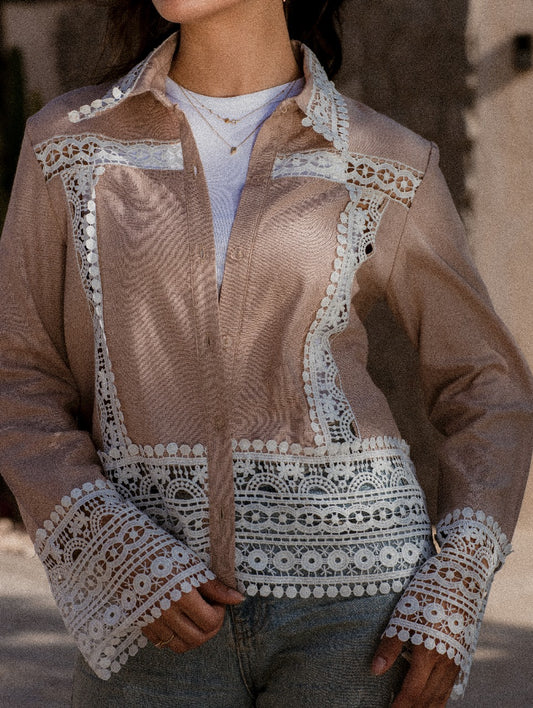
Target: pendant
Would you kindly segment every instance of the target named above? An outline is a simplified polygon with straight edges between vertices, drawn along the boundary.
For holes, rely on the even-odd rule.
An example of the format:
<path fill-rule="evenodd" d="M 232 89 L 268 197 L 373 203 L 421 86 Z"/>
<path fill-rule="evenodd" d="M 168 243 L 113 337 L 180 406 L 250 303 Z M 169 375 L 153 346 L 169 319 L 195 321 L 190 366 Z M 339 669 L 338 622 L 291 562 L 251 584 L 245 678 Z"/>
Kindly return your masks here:
<path fill-rule="evenodd" d="M 233 155 L 235 154 L 238 148 L 236 147 L 231 147 L 230 150 L 230 154 Z"/>
<path fill-rule="evenodd" d="M 237 121 L 236 119 L 224 118 L 224 122 L 228 124 L 228 123 L 234 125 L 238 122 Z"/>

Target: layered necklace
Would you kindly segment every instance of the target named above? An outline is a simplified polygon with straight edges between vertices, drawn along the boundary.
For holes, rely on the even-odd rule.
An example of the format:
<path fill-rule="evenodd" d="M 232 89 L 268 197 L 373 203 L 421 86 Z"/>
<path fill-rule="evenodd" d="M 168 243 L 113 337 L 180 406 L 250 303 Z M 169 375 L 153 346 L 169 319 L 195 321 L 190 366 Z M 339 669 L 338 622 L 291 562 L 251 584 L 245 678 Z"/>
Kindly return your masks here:
<path fill-rule="evenodd" d="M 245 119 L 274 102 L 281 102 L 288 96 L 296 81 L 295 79 L 279 91 L 275 96 L 271 97 L 262 104 L 242 115 L 236 118 L 225 117 L 221 115 L 201 102 L 196 94 L 192 94 L 181 86 L 177 84 L 181 92 L 187 101 L 215 135 L 224 143 L 229 147 L 230 155 L 234 155 L 240 147 L 250 139 L 267 119 L 269 114 L 255 126 L 252 131 L 248 134 L 236 145 L 229 142 L 217 129 L 207 117 L 206 113 L 210 114 L 215 119 L 223 123 L 235 126 Z"/>

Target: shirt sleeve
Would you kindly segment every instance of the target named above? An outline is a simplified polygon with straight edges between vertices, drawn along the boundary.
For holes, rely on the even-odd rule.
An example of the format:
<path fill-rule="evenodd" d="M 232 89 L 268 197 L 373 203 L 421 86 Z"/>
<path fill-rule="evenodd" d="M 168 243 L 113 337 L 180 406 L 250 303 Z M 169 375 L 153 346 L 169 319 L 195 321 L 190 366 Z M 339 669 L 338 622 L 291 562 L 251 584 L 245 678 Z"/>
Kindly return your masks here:
<path fill-rule="evenodd" d="M 426 172 L 415 197 L 399 244 L 387 288 L 388 304 L 418 350 L 422 383 L 431 422 L 445 436 L 439 452 L 440 471 L 437 502 L 438 510 L 437 539 L 440 551 L 417 571 L 395 611 L 385 634 L 431 648 L 454 659 L 461 669 L 454 691 L 456 697 L 464 691 L 492 578 L 510 550 L 509 542 L 517 519 L 530 464 L 533 435 L 533 389 L 531 375 L 513 339 L 496 314 L 468 250 L 464 230 L 438 165 L 438 149 L 433 145 Z"/>
<path fill-rule="evenodd" d="M 79 427 L 80 396 L 68 364 L 63 327 L 63 289 L 68 228 L 57 216 L 27 129 L 0 246 L 0 428 L 1 472 L 18 499 L 26 527 L 35 540 L 35 548 L 46 569 L 52 591 L 68 630 L 72 633 L 89 665 L 105 680 L 147 641 L 140 630 L 186 592 L 215 576 L 191 550 L 119 494 L 105 478 L 90 434 Z"/>

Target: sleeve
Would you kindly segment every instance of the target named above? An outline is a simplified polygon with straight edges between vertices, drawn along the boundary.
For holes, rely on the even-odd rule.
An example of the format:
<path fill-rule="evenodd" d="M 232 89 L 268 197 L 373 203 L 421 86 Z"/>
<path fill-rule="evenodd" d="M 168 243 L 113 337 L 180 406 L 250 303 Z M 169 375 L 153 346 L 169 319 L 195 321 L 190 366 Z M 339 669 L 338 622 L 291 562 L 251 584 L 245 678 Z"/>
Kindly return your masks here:
<path fill-rule="evenodd" d="M 0 429 L 1 473 L 16 494 L 26 526 L 35 540 L 35 549 L 46 569 L 52 591 L 68 630 L 72 633 L 89 665 L 105 680 L 146 642 L 140 628 L 157 618 L 174 600 L 215 576 L 192 551 L 119 494 L 104 476 L 91 436 L 78 426 L 80 396 L 68 364 L 63 331 L 63 297 L 67 228 L 56 215 L 27 128 L 0 246 Z"/>
<path fill-rule="evenodd" d="M 510 334 L 495 313 L 486 290 L 468 252 L 464 230 L 438 165 L 438 149 L 433 145 L 426 172 L 415 197 L 399 244 L 387 288 L 387 302 L 418 350 L 421 376 L 430 419 L 444 437 L 439 453 L 439 473 L 437 543 L 441 550 L 418 570 L 396 608 L 385 634 L 431 648 L 454 659 L 461 669 L 453 693 L 456 698 L 464 691 L 492 578 L 510 551 L 509 542 L 517 519 L 531 460 L 533 433 L 533 388 L 530 373 Z"/>

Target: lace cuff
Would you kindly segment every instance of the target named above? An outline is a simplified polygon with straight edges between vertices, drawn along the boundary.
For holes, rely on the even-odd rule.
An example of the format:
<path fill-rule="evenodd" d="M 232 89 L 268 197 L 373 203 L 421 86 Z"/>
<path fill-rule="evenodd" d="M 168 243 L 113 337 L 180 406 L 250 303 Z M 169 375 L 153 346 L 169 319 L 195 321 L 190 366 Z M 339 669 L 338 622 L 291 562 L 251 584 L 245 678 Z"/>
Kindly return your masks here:
<path fill-rule="evenodd" d="M 395 609 L 384 636 L 398 636 L 399 640 L 417 645 L 421 644 L 453 659 L 460 669 L 451 698 L 458 698 L 464 693 L 494 572 L 502 565 L 511 547 L 496 521 L 482 512 L 466 508 L 447 515 L 437 526 L 437 541 L 441 547 L 440 552 L 426 561 L 416 573 Z"/>
<path fill-rule="evenodd" d="M 216 576 L 183 544 L 161 528 L 132 504 L 123 500 L 110 483 L 104 480 L 97 480 L 94 484 L 88 483 L 64 497 L 36 536 L 35 549 L 45 567 L 54 597 L 67 628 L 71 632 L 87 662 L 100 678 L 107 679 L 147 642 L 140 629 L 156 618 L 183 594 Z"/>

